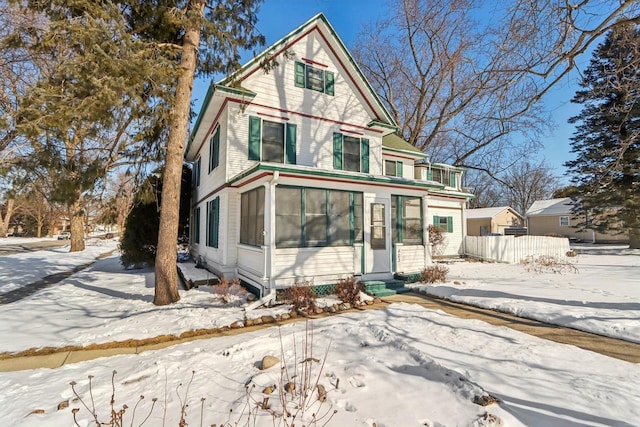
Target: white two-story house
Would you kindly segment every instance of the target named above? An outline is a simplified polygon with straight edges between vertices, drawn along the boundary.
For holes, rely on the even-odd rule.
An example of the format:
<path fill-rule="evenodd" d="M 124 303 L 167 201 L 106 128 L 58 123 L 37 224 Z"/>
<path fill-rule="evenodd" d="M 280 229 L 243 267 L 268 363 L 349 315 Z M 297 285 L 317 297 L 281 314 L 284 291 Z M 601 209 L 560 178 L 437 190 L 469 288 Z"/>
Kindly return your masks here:
<path fill-rule="evenodd" d="M 459 254 L 464 234 L 464 205 L 470 195 L 460 189 L 462 170 L 454 167 L 430 164 L 427 156 L 395 134 L 398 127 L 323 14 L 319 14 L 267 49 L 230 77 L 210 86 L 186 150 L 186 159 L 194 164 L 194 190 L 192 204 L 192 255 L 204 261 L 209 270 L 221 277 L 239 278 L 265 295 L 300 281 L 309 281 L 315 284 L 334 283 L 339 278 L 354 275 L 373 280 L 392 278 L 395 272 L 418 272 L 431 262 L 427 228 L 431 223 L 441 227 L 446 236 L 445 254 Z M 271 62 L 272 67 L 267 73 L 262 65 Z"/>

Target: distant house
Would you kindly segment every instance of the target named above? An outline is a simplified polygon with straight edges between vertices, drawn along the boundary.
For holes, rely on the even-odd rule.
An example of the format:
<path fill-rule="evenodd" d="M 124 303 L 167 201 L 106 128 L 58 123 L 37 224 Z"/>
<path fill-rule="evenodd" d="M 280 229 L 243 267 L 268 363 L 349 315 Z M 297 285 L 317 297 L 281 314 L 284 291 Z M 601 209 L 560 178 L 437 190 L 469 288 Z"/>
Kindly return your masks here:
<path fill-rule="evenodd" d="M 484 236 L 494 234 L 505 234 L 505 229 L 512 228 L 521 228 L 524 224 L 524 218 L 519 213 L 509 206 L 498 207 L 471 209 L 466 210 L 467 226 L 467 235 L 472 236 Z"/>
<path fill-rule="evenodd" d="M 628 234 L 614 234 L 600 233 L 591 229 L 581 227 L 580 224 L 585 222 L 583 218 L 580 218 L 571 213 L 573 203 L 570 198 L 559 198 L 557 199 L 541 200 L 535 201 L 525 214 L 527 227 L 530 235 L 558 235 L 585 242 L 602 243 L 627 243 L 629 240 Z"/>
<path fill-rule="evenodd" d="M 464 229 L 464 206 L 471 195 L 461 188 L 463 170 L 452 166 L 430 163 L 426 155 L 397 135 L 398 127 L 325 17 L 320 13 L 248 63 L 234 75 L 210 86 L 185 153 L 186 160 L 194 163 L 194 184 L 191 213 L 191 254 L 219 277 L 238 278 L 264 295 L 306 279 L 317 285 L 333 283 L 341 277 L 358 275 L 364 280 L 387 280 L 398 272 L 418 272 L 431 262 L 428 225 L 438 226 L 446 235 L 445 255 L 461 254 Z M 279 63 L 267 74 L 260 65 L 275 58 Z"/>

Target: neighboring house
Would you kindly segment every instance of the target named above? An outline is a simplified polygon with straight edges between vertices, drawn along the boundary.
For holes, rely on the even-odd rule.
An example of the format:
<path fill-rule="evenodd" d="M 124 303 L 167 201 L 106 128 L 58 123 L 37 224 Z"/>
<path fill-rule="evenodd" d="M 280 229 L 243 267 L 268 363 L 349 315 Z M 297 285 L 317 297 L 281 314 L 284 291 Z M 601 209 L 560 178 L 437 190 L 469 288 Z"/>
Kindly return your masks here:
<path fill-rule="evenodd" d="M 628 234 L 612 234 L 600 233 L 590 229 L 583 229 L 578 225 L 585 222 L 583 218 L 579 218 L 571 213 L 573 204 L 571 198 L 560 198 L 556 199 L 542 200 L 535 201 L 525 214 L 528 230 L 530 235 L 561 235 L 569 238 L 586 242 L 601 243 L 627 243 L 629 240 Z"/>
<path fill-rule="evenodd" d="M 446 232 L 446 254 L 460 254 L 464 231 L 464 205 L 470 195 L 460 189 L 462 169 L 428 163 L 427 156 L 395 134 L 396 124 L 325 17 L 319 14 L 260 54 L 232 76 L 210 86 L 186 150 L 186 159 L 194 164 L 194 191 L 192 203 L 192 255 L 220 277 L 241 279 L 254 287 L 264 296 L 278 288 L 306 280 L 315 284 L 332 283 L 342 277 L 361 275 L 363 280 L 391 278 L 394 272 L 418 272 L 431 262 L 426 226 L 435 223 Z M 266 73 L 261 64 L 274 59 L 279 63 Z"/>
<path fill-rule="evenodd" d="M 471 209 L 466 210 L 467 228 L 467 235 L 472 236 L 483 236 L 495 234 L 505 235 L 505 229 L 512 228 L 521 228 L 524 223 L 524 218 L 519 213 L 509 206 L 498 207 Z"/>

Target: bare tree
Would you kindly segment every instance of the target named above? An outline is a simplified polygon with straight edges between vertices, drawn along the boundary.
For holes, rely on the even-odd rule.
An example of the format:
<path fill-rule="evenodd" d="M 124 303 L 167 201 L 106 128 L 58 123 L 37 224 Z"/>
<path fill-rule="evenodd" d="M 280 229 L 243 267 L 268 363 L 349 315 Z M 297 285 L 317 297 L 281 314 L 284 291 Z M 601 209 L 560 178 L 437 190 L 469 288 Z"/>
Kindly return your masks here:
<path fill-rule="evenodd" d="M 360 34 L 353 50 L 356 59 L 400 127 L 402 135 L 410 142 L 437 160 L 498 175 L 508 157 L 530 153 L 539 147 L 539 134 L 547 129 L 549 121 L 542 112 L 539 101 L 544 94 L 574 67 L 575 59 L 611 27 L 630 21 L 637 22 L 640 3 L 628 0 L 607 4 L 585 0 L 574 5 L 564 0 L 520 0 L 513 2 L 458 0 L 444 2 L 437 0 L 397 0 L 382 19 L 365 28 Z M 492 16 L 481 20 L 480 16 Z"/>
<path fill-rule="evenodd" d="M 510 206 L 523 215 L 533 203 L 534 201 L 551 198 L 554 193 L 560 186 L 559 179 L 555 176 L 550 168 L 543 161 L 533 164 L 527 161 L 524 161 L 517 164 L 505 173 L 501 178 L 507 185 L 503 186 L 505 193 L 506 205 Z"/>

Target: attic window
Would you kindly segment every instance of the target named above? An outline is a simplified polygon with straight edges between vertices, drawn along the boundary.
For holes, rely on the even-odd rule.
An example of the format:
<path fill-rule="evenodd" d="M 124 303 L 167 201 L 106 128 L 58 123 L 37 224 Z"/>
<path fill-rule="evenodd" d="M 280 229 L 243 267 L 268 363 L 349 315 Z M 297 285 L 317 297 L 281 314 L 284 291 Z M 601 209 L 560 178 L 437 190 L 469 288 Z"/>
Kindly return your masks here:
<path fill-rule="evenodd" d="M 295 62 L 295 86 L 305 88 L 324 93 L 334 96 L 334 73 L 311 65 L 300 62 Z"/>

